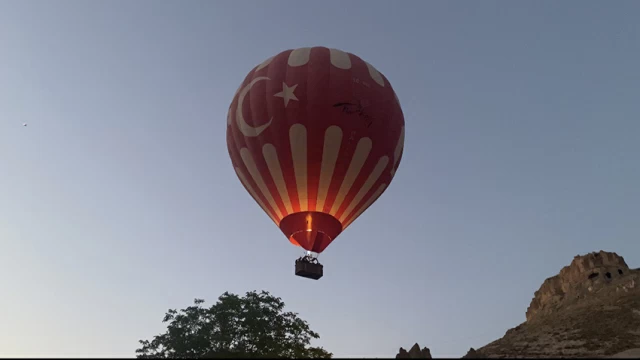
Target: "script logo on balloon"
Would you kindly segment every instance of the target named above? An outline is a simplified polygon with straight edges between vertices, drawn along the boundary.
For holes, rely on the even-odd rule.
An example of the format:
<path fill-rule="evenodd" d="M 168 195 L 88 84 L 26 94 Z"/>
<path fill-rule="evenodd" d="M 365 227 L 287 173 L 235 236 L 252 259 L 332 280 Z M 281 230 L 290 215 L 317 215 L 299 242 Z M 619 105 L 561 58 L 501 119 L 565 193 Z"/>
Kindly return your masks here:
<path fill-rule="evenodd" d="M 363 121 L 366 127 L 368 128 L 372 125 L 373 121 L 373 117 L 366 112 L 365 109 L 369 104 L 366 100 L 359 100 L 355 102 L 342 102 L 334 104 L 333 107 L 340 108 L 342 112 L 348 115 L 357 114 Z"/>

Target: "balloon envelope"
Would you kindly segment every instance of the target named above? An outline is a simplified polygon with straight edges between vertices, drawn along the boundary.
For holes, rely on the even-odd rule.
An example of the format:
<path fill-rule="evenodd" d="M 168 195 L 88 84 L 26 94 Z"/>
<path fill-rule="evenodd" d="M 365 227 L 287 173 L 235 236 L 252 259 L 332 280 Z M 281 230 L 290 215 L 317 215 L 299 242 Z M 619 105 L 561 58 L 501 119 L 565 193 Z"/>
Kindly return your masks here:
<path fill-rule="evenodd" d="M 386 77 L 358 56 L 338 50 L 321 47 L 314 47 L 284 51 L 266 60 L 251 70 L 236 92 L 227 114 L 227 145 L 233 166 L 239 179 L 248 192 L 291 242 L 309 251 L 320 253 L 382 194 L 389 185 L 401 160 L 404 144 L 404 118 L 398 98 Z"/>

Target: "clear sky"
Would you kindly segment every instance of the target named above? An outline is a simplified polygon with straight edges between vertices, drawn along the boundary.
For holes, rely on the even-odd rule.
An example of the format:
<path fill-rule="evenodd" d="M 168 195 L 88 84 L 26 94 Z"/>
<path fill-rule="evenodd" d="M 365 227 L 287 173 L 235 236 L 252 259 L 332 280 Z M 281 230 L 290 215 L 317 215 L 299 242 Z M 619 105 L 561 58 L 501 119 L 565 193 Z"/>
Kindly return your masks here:
<path fill-rule="evenodd" d="M 603 249 L 624 255 L 630 266 L 640 267 L 640 116 L 640 3 L 636 1 L 481 1 L 315 1 L 18 1 L 0 1 L 0 356 L 132 356 L 139 343 L 165 330 L 161 321 L 166 309 L 187 307 L 197 297 L 212 301 L 225 291 L 267 290 L 278 296 L 321 334 L 320 344 L 338 356 L 394 356 L 399 347 L 430 346 L 433 356 L 462 356 L 471 347 L 480 347 L 522 322 L 535 289 L 578 254 Z M 321 255 L 326 275 L 319 282 L 293 276 L 293 260 L 300 255 L 241 186 L 231 166 L 226 147 L 226 111 L 237 87 L 252 67 L 283 50 L 307 46 L 328 46 L 355 53 L 375 66 L 391 81 L 403 106 L 407 130 L 404 157 L 389 190 Z"/>

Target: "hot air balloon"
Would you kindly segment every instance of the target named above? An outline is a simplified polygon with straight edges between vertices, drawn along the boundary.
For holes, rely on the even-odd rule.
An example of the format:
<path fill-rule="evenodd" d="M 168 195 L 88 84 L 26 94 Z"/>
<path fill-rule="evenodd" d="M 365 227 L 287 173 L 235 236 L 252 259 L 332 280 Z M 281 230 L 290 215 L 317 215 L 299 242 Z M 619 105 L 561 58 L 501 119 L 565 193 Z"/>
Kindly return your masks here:
<path fill-rule="evenodd" d="M 323 267 L 316 258 L 380 196 L 390 184 L 402 158 L 405 134 L 403 113 L 398 99 L 388 79 L 373 66 L 354 54 L 324 47 L 312 47 L 284 51 L 266 60 L 251 70 L 235 93 L 227 115 L 227 146 L 233 167 L 242 185 L 291 243 L 306 250 L 306 255 L 296 260 L 295 275 L 318 280 L 323 274 Z"/>

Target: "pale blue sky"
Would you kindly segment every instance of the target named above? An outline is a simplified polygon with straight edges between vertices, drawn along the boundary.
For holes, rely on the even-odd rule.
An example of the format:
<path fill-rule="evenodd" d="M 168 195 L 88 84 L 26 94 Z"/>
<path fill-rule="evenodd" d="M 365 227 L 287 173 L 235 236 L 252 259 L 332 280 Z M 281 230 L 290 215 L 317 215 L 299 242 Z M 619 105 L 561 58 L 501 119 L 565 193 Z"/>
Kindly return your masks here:
<path fill-rule="evenodd" d="M 162 317 L 167 309 L 187 307 L 196 296 L 213 302 L 224 290 L 239 293 L 262 288 L 280 297 L 322 336 L 318 343 L 339 356 L 394 356 L 399 347 L 419 342 L 437 356 L 457 356 L 502 336 L 507 329 L 520 323 L 536 288 L 579 254 L 602 249 L 621 253 L 631 266 L 640 266 L 640 166 L 638 161 L 640 130 L 640 3 L 636 1 L 455 1 L 327 1 L 307 2 L 261 1 L 18 1 L 0 1 L 0 356 L 133 356 L 138 342 L 163 331 Z M 389 190 L 322 255 L 326 276 L 318 282 L 293 276 L 293 261 L 300 254 L 245 192 L 232 169 L 225 145 L 226 112 L 235 90 L 250 68 L 284 49 L 319 45 L 349 50 L 370 62 L 390 79 L 402 103 L 408 131 L 402 164 Z"/>

